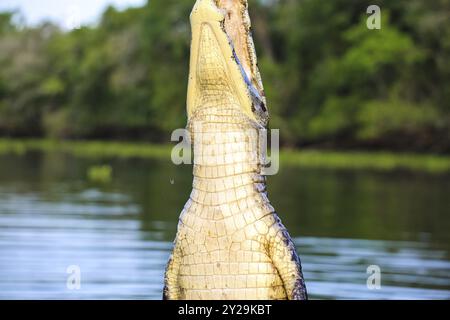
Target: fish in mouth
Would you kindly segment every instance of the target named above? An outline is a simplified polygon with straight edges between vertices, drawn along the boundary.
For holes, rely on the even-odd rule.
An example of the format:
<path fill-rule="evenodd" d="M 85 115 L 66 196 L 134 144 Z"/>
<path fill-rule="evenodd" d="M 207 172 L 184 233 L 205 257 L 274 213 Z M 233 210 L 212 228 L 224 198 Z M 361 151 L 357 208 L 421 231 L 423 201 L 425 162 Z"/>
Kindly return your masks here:
<path fill-rule="evenodd" d="M 188 127 L 194 146 L 194 158 L 192 191 L 180 215 L 174 247 L 166 268 L 163 295 L 164 299 L 306 299 L 307 295 L 300 261 L 292 240 L 268 199 L 261 152 L 251 132 L 265 129 L 268 119 L 268 113 L 251 33 L 247 0 L 197 0 L 191 14 L 192 39 L 187 100 Z"/>

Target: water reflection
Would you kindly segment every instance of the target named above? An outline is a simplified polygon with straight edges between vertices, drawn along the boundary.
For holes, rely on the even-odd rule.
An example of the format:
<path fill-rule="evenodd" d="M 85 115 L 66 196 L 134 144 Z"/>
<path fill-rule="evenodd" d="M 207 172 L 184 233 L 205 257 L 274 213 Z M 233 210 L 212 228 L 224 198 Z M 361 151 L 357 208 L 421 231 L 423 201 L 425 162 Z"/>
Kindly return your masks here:
<path fill-rule="evenodd" d="M 86 169 L 100 161 L 74 158 L 66 155 L 38 153 L 20 157 L 0 156 L 0 283 L 0 298 L 73 299 L 161 299 L 164 268 L 169 254 L 179 212 L 189 192 L 191 179 L 189 167 L 175 167 L 167 163 L 144 160 L 105 160 L 113 166 L 114 176 L 110 185 L 95 185 L 86 180 Z M 448 234 L 449 220 L 446 203 L 449 187 L 448 177 L 440 177 L 402 173 L 388 174 L 365 172 L 342 172 L 282 168 L 280 174 L 269 179 L 271 198 L 289 229 L 301 254 L 307 284 L 311 298 L 342 299 L 450 298 L 450 267 Z M 382 289 L 368 291 L 366 267 L 373 264 L 380 266 L 382 273 Z M 66 267 L 77 264 L 81 269 L 81 290 L 68 290 Z"/>

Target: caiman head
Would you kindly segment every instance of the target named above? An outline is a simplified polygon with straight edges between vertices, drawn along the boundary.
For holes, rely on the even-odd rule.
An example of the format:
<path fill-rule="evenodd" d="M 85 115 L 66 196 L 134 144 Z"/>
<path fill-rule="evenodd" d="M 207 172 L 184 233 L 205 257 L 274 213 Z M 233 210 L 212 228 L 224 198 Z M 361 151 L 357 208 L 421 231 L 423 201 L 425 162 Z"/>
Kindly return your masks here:
<path fill-rule="evenodd" d="M 249 17 L 247 0 L 197 0 L 191 14 L 192 37 L 190 67 L 187 103 L 188 119 L 194 114 L 196 109 L 199 108 L 198 97 L 201 93 L 201 83 L 198 79 L 204 76 L 201 66 L 204 56 L 213 57 L 215 66 L 224 68 L 224 76 L 219 80 L 227 82 L 238 102 L 237 104 L 243 113 L 263 127 L 268 123 L 268 111 L 266 105 L 266 100 L 259 70 L 257 64 L 257 58 L 251 31 L 251 22 Z M 212 37 L 215 45 L 210 45 Z M 207 35 L 204 34 L 207 28 Z"/>

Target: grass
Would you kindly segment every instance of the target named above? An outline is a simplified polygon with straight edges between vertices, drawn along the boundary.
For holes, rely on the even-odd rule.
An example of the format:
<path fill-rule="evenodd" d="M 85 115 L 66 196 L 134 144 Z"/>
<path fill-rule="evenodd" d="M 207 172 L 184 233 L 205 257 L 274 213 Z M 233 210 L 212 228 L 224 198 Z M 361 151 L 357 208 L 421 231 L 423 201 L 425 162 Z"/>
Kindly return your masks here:
<path fill-rule="evenodd" d="M 295 165 L 305 167 L 312 167 L 338 169 L 371 169 L 383 171 L 401 170 L 422 171 L 433 173 L 446 173 L 450 172 L 450 156 L 444 156 L 429 154 L 396 153 L 390 152 L 345 152 L 323 151 L 306 150 L 304 151 L 282 151 L 280 157 L 280 163 L 288 165 Z"/>
<path fill-rule="evenodd" d="M 346 169 L 367 169 L 384 171 L 401 170 L 421 171 L 432 173 L 450 173 L 450 156 L 443 156 L 439 155 L 383 152 L 350 152 L 303 150 L 298 151 L 282 150 L 280 156 L 281 165 L 287 165 L 313 168 Z M 59 141 L 43 139 L 28 139 L 24 140 L 12 139 L 0 139 L 0 154 L 23 154 L 30 151 L 57 152 L 63 152 L 82 157 L 90 157 L 105 158 L 109 157 L 128 158 L 145 158 L 160 159 L 170 161 L 170 156 L 173 145 L 159 145 L 143 143 L 114 142 L 104 141 Z"/>
<path fill-rule="evenodd" d="M 36 151 L 53 152 L 57 151 L 71 154 L 82 157 L 108 157 L 129 158 L 133 157 L 142 158 L 155 158 L 166 159 L 170 156 L 172 145 L 159 145 L 140 143 L 117 142 L 103 141 L 65 141 L 42 139 L 0 139 L 0 154 L 10 153 L 19 154 L 23 154 L 30 151 Z"/>

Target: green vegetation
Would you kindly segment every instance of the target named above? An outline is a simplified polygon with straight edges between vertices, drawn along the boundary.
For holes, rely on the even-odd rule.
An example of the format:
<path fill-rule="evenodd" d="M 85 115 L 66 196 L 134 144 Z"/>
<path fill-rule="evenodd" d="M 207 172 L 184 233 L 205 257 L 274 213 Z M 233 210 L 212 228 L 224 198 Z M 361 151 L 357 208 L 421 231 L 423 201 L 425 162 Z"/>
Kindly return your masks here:
<path fill-rule="evenodd" d="M 281 165 L 318 168 L 341 169 L 365 169 L 385 171 L 394 170 L 409 170 L 443 174 L 450 172 L 450 156 L 428 155 L 381 152 L 343 152 L 308 150 L 295 151 L 291 150 L 283 150 L 280 155 Z M 76 156 L 102 159 L 115 157 L 120 158 L 140 158 L 157 159 L 169 161 L 173 145 L 159 145 L 140 143 L 112 142 L 98 141 L 60 141 L 39 139 L 19 140 L 0 139 L 0 154 L 22 154 L 33 151 L 60 152 L 71 154 Z M 97 181 L 97 177 L 110 177 L 111 173 L 109 167 L 97 166 L 89 169 L 88 176 Z"/>
<path fill-rule="evenodd" d="M 402 169 L 414 171 L 424 171 L 432 173 L 443 173 L 450 172 L 450 156 L 423 155 L 402 153 L 376 152 L 347 152 L 315 151 L 307 150 L 305 151 L 283 151 L 280 156 L 280 160 L 282 164 L 306 167 L 311 167 L 337 169 L 371 169 L 383 171 Z"/>
<path fill-rule="evenodd" d="M 425 1 L 421 0 L 381 0 L 382 30 L 368 30 L 366 26 L 366 9 L 372 2 L 365 0 L 288 0 L 276 1 L 250 0 L 254 34 L 271 114 L 271 128 L 280 128 L 282 145 L 293 147 L 362 148 L 368 149 L 444 153 L 450 152 L 450 21 L 448 14 L 450 4 L 448 0 Z M 150 1 L 144 6 L 120 12 L 111 7 L 106 10 L 97 26 L 66 32 L 51 24 L 29 27 L 18 25 L 11 13 L 0 13 L 0 135 L 12 137 L 38 137 L 84 139 L 126 139 L 168 143 L 171 130 L 185 126 L 185 103 L 190 39 L 189 14 L 194 0 Z"/>
<path fill-rule="evenodd" d="M 112 167 L 108 165 L 99 165 L 97 166 L 93 166 L 89 167 L 87 174 L 89 180 L 93 182 L 106 183 L 110 182 L 112 179 Z"/>
<path fill-rule="evenodd" d="M 139 143 L 133 143 L 97 141 L 73 141 L 65 140 L 65 141 L 41 139 L 30 139 L 18 140 L 0 139 L 0 154 L 23 154 L 30 151 L 57 152 L 62 152 L 81 157 L 102 158 L 114 157 L 119 158 L 128 158 L 132 157 L 141 158 L 170 159 L 171 150 L 172 146 L 168 145 L 158 145 Z"/>

